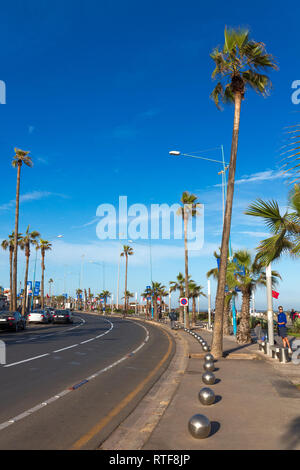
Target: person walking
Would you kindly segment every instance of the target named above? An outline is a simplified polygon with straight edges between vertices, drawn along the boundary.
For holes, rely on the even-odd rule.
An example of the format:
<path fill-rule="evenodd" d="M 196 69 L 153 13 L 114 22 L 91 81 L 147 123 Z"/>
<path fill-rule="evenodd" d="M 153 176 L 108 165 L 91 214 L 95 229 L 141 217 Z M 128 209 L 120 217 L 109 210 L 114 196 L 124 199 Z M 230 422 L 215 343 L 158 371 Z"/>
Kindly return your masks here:
<path fill-rule="evenodd" d="M 257 321 L 256 325 L 254 329 L 254 332 L 257 338 L 257 341 L 261 341 L 263 336 L 263 333 L 261 323 L 260 321 Z"/>
<path fill-rule="evenodd" d="M 282 338 L 283 346 L 288 348 L 290 354 L 292 352 L 290 344 L 287 335 L 287 326 L 286 328 L 287 323 L 287 319 L 282 306 L 279 306 L 278 309 L 279 313 L 278 314 L 277 323 L 278 327 L 279 335 Z"/>
<path fill-rule="evenodd" d="M 177 315 L 175 311 L 173 309 L 169 314 L 170 323 L 171 327 L 171 329 L 175 329 L 175 323 L 177 319 Z"/>

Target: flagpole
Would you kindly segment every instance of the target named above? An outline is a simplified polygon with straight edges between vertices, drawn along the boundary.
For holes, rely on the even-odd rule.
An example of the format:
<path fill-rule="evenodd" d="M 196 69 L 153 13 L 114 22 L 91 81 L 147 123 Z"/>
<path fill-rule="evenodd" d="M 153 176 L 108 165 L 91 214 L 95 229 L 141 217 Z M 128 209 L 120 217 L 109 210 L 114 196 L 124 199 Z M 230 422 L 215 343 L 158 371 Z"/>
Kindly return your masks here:
<path fill-rule="evenodd" d="M 270 346 L 274 346 L 274 335 L 273 314 L 273 307 L 272 286 L 272 279 L 271 262 L 266 268 L 266 276 L 267 298 L 267 307 L 268 329 L 268 354 L 270 357 L 271 353 Z"/>

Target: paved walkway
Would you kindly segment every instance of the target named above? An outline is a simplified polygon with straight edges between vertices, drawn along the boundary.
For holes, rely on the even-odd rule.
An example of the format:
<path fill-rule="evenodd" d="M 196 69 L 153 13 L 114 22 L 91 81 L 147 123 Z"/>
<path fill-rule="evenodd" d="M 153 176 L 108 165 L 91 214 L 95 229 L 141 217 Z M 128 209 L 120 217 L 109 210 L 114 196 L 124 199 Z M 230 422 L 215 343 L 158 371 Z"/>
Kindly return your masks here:
<path fill-rule="evenodd" d="M 203 367 L 202 348 L 196 339 L 182 330 L 176 333 L 183 341 L 187 341 L 190 358 L 177 390 L 162 417 L 142 449 L 162 450 L 239 449 L 300 449 L 300 390 L 293 384 L 300 383 L 300 367 L 293 364 L 281 364 L 258 352 L 258 345 L 239 346 L 231 337 L 224 337 L 224 352 L 229 353 L 227 357 L 217 361 L 215 373 L 218 381 L 211 387 L 216 395 L 215 405 L 203 406 L 198 399 L 198 393 L 201 388 L 206 386 L 202 381 Z M 189 418 L 197 413 L 204 414 L 212 421 L 212 431 L 209 437 L 201 440 L 193 438 L 189 433 L 187 427 Z M 199 334 L 211 344 L 211 332 L 197 328 Z"/>

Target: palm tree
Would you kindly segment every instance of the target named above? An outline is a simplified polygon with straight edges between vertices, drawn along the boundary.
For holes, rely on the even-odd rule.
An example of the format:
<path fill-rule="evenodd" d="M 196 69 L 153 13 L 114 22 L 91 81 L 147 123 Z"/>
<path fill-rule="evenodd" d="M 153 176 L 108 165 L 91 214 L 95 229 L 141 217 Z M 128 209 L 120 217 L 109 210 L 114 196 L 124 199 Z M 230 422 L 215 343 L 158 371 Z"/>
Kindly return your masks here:
<path fill-rule="evenodd" d="M 169 295 L 169 291 L 168 293 L 167 291 L 164 287 L 164 285 L 160 292 L 160 300 L 161 312 L 162 314 L 162 310 L 165 303 L 164 300 L 165 297 Z"/>
<path fill-rule="evenodd" d="M 190 194 L 186 191 L 182 193 L 181 202 L 184 205 L 178 210 L 177 214 L 182 216 L 184 223 L 184 237 L 185 259 L 185 297 L 189 300 L 189 285 L 188 264 L 188 245 L 187 240 L 188 224 L 188 220 L 190 217 L 194 217 L 198 214 L 197 207 L 197 196 Z M 186 328 L 189 328 L 189 308 L 187 304 L 186 311 Z"/>
<path fill-rule="evenodd" d="M 300 140 L 299 142 L 300 136 L 300 126 L 299 124 L 289 127 L 287 133 L 289 135 L 289 139 L 287 145 L 283 146 L 285 151 L 280 155 L 285 155 L 284 160 L 286 160 L 282 168 L 284 169 L 284 173 L 288 173 L 290 177 L 288 178 L 291 180 L 291 184 L 299 180 L 300 176 L 300 146 L 299 148 Z"/>
<path fill-rule="evenodd" d="M 223 335 L 229 335 L 230 331 L 229 330 L 229 317 L 231 305 L 232 298 L 236 296 L 237 294 L 235 290 L 236 284 L 235 279 L 229 274 L 230 268 L 232 261 L 227 264 L 226 279 L 226 286 L 224 292 L 224 297 L 223 320 Z M 212 277 L 217 281 L 219 276 L 219 270 L 217 266 L 207 272 L 207 278 Z M 220 258 L 220 254 L 215 251 L 214 256 L 218 261 Z"/>
<path fill-rule="evenodd" d="M 107 290 L 104 290 L 99 294 L 101 298 L 104 298 L 104 310 L 106 310 L 106 308 L 107 298 L 111 297 L 111 293 Z"/>
<path fill-rule="evenodd" d="M 300 186 L 296 183 L 294 188 L 290 191 L 288 201 L 289 207 L 285 212 L 281 214 L 279 206 L 276 201 L 264 201 L 260 199 L 250 205 L 244 214 L 262 218 L 267 227 L 271 232 L 272 236 L 261 241 L 257 249 L 257 260 L 267 265 L 273 261 L 280 258 L 282 254 L 289 253 L 292 257 L 299 256 L 300 252 Z"/>
<path fill-rule="evenodd" d="M 125 274 L 125 294 L 124 305 L 125 315 L 127 311 L 127 299 L 126 295 L 127 291 L 127 283 L 128 265 L 128 256 L 130 256 L 134 254 L 133 248 L 127 245 L 124 245 L 123 248 L 123 252 L 121 252 L 120 256 L 125 256 L 126 261 Z"/>
<path fill-rule="evenodd" d="M 41 253 L 41 269 L 42 273 L 41 278 L 41 307 L 43 310 L 44 306 L 44 281 L 45 261 L 45 255 L 46 251 L 48 251 L 52 249 L 52 244 L 48 241 L 40 238 L 39 242 L 37 245 L 37 249 L 40 249 Z"/>
<path fill-rule="evenodd" d="M 12 295 L 13 289 L 13 264 L 14 244 L 15 237 L 13 231 L 12 234 L 8 236 L 8 239 L 2 241 L 1 246 L 4 250 L 9 249 L 9 255 L 10 275 L 10 311 L 12 311 L 13 310 L 12 305 L 12 299 L 13 293 Z M 18 233 L 18 245 L 20 242 L 22 234 Z"/>
<path fill-rule="evenodd" d="M 195 326 L 196 324 L 196 299 L 201 296 L 207 297 L 205 296 L 207 295 L 203 292 L 203 288 L 201 285 L 197 285 L 194 281 L 190 281 L 189 284 L 189 290 L 190 298 L 192 298 L 192 325 Z"/>
<path fill-rule="evenodd" d="M 180 298 L 184 297 L 184 290 L 185 282 L 185 278 L 182 273 L 179 273 L 177 277 L 175 278 L 178 280 L 174 281 L 170 281 L 170 292 L 177 291 L 178 289 Z M 180 307 L 179 321 L 182 323 L 183 323 L 183 315 L 184 315 L 183 311 L 183 307 Z"/>
<path fill-rule="evenodd" d="M 21 168 L 23 164 L 24 164 L 32 168 L 33 164 L 31 159 L 28 155 L 30 152 L 15 148 L 15 154 L 13 158 L 12 165 L 13 167 L 17 168 L 17 174 L 16 197 L 15 224 L 14 236 L 14 246 L 13 269 L 13 282 L 11 298 L 12 298 L 12 310 L 16 310 L 17 304 L 17 264 L 18 242 L 18 234 L 19 212 L 20 183 Z"/>
<path fill-rule="evenodd" d="M 158 297 L 162 297 L 161 296 L 165 290 L 165 286 L 158 282 L 153 282 L 152 280 L 151 286 L 151 290 L 150 288 L 149 292 L 152 297 L 154 314 L 154 320 L 157 321 L 158 319 L 158 311 L 157 306 Z"/>
<path fill-rule="evenodd" d="M 80 301 L 80 304 L 82 304 L 81 295 L 82 297 L 83 290 L 79 288 L 76 290 L 77 302 L 77 306 Z"/>
<path fill-rule="evenodd" d="M 51 287 L 54 282 L 54 281 L 51 277 L 48 282 L 49 284 L 49 291 L 50 303 L 50 307 L 52 303 Z"/>
<path fill-rule="evenodd" d="M 20 246 L 23 251 L 24 249 L 26 260 L 25 276 L 24 281 L 24 290 L 22 308 L 22 315 L 25 315 L 25 311 L 27 306 L 27 287 L 28 275 L 29 263 L 30 251 L 30 247 L 33 243 L 33 245 L 37 246 L 38 244 L 36 240 L 40 235 L 40 233 L 36 231 L 29 232 L 29 227 L 28 225 L 25 235 L 21 238 L 20 242 Z"/>
<path fill-rule="evenodd" d="M 124 296 L 121 298 L 124 299 L 124 303 L 127 302 L 127 306 L 126 313 L 128 309 L 128 305 L 129 299 L 134 297 L 134 294 L 127 290 L 127 291 L 124 292 Z"/>
<path fill-rule="evenodd" d="M 250 252 L 246 250 L 240 250 L 235 252 L 233 262 L 230 266 L 228 275 L 234 277 L 237 286 L 242 293 L 242 302 L 240 324 L 237 333 L 237 342 L 243 344 L 251 342 L 250 327 L 250 302 L 253 291 L 260 285 L 265 286 L 266 284 L 266 275 L 263 265 L 255 260 L 253 260 Z M 281 278 L 278 272 L 272 270 L 272 285 L 275 286 L 279 277 Z"/>
<path fill-rule="evenodd" d="M 150 317 L 150 313 L 151 301 L 150 302 L 148 298 L 151 297 L 151 288 L 146 288 L 144 292 L 140 295 L 145 298 L 146 298 L 146 318 Z"/>
<path fill-rule="evenodd" d="M 220 78 L 211 95 L 216 105 L 220 109 L 220 101 L 234 104 L 234 119 L 227 193 L 225 213 L 223 227 L 219 273 L 215 307 L 215 319 L 212 346 L 212 353 L 217 359 L 223 355 L 223 324 L 224 294 L 226 279 L 227 256 L 229 244 L 233 199 L 239 128 L 241 104 L 247 88 L 250 87 L 262 95 L 267 95 L 271 82 L 267 75 L 262 74 L 261 71 L 278 68 L 272 56 L 266 53 L 264 44 L 249 39 L 249 32 L 245 30 L 229 30 L 225 27 L 225 42 L 222 50 L 215 48 L 211 54 L 216 66 L 211 78 Z"/>

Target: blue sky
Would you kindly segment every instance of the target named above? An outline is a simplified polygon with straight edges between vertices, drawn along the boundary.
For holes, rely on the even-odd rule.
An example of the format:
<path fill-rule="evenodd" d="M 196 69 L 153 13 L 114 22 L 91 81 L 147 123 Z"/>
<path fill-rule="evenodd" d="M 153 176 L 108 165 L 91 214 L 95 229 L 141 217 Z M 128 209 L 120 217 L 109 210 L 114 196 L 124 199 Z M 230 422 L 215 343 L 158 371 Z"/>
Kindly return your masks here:
<path fill-rule="evenodd" d="M 119 196 L 127 195 L 129 204 L 140 203 L 146 205 L 178 202 L 184 190 L 197 194 L 199 201 L 205 204 L 205 241 L 202 251 L 191 255 L 190 272 L 193 278 L 206 288 L 206 273 L 214 264 L 213 251 L 219 246 L 222 215 L 222 202 L 218 164 L 181 157 L 170 157 L 168 151 L 175 149 L 216 159 L 221 159 L 220 145 L 224 145 L 225 159 L 229 160 L 233 115 L 232 106 L 219 112 L 209 97 L 214 84 L 211 79 L 213 63 L 208 55 L 216 45 L 223 45 L 224 26 L 248 26 L 254 39 L 265 43 L 279 63 L 280 71 L 270 73 L 273 86 L 271 95 L 265 99 L 250 91 L 242 105 L 232 236 L 233 248 L 255 248 L 266 232 L 264 225 L 242 214 L 245 209 L 256 197 L 278 200 L 281 206 L 285 206 L 288 187 L 280 172 L 280 150 L 284 137 L 284 127 L 298 122 L 300 106 L 291 103 L 292 82 L 300 78 L 296 51 L 299 40 L 298 14 L 299 4 L 287 1 L 284 8 L 264 2 L 252 2 L 251 7 L 222 2 L 206 5 L 193 1 L 140 1 L 26 1 L 19 0 L 2 6 L 0 22 L 1 58 L 0 79 L 6 83 L 7 103 L 0 106 L 0 149 L 2 157 L 2 187 L 0 203 L 1 239 L 13 230 L 16 173 L 11 164 L 15 146 L 30 151 L 35 166 L 31 169 L 22 167 L 20 219 L 20 232 L 25 231 L 28 224 L 53 243 L 53 252 L 47 255 L 46 279 L 54 278 L 54 292 L 59 293 L 66 288 L 71 294 L 78 287 L 81 271 L 83 286 L 96 292 L 105 287 L 116 293 L 119 242 L 101 241 L 96 236 L 96 209 L 102 203 L 117 205 Z M 152 277 L 167 286 L 184 267 L 183 242 L 156 240 L 152 242 Z M 300 309 L 298 262 L 284 259 L 275 265 L 284 279 L 278 288 L 280 304 Z M 141 292 L 150 281 L 149 246 L 145 240 L 135 245 L 135 254 L 130 260 L 128 288 L 134 292 Z M 8 286 L 8 253 L 1 252 L 0 257 L 0 285 Z M 265 308 L 265 292 L 258 291 L 257 307 Z M 24 261 L 20 254 L 19 273 L 23 279 Z M 120 281 L 123 286 L 124 268 L 122 263 Z M 103 267 L 92 262 L 105 263 L 103 278 Z M 32 276 L 33 258 L 30 270 Z"/>

